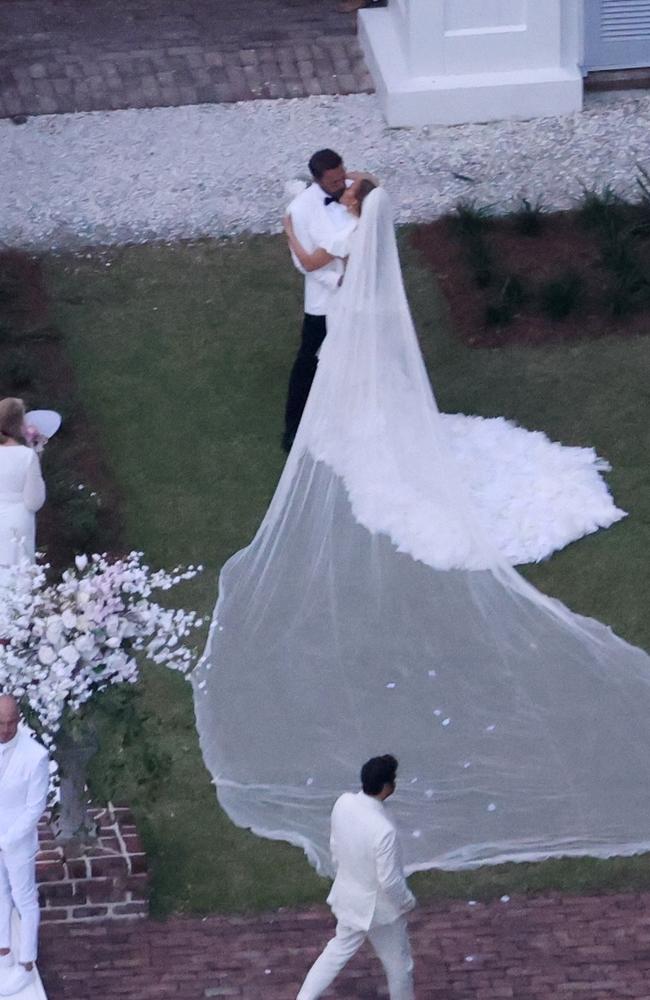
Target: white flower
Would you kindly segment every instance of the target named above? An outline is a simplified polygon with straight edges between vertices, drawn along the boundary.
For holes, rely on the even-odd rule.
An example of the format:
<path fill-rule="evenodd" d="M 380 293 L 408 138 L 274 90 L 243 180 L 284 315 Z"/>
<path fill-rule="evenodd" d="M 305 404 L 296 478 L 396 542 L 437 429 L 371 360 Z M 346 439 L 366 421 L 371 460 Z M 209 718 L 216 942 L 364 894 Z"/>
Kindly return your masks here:
<path fill-rule="evenodd" d="M 76 624 L 77 618 L 73 611 L 67 607 L 63 612 L 61 616 L 61 620 L 66 629 L 70 629 L 74 628 Z"/>
<path fill-rule="evenodd" d="M 196 658 L 193 650 L 185 645 L 186 638 L 201 623 L 194 612 L 164 608 L 152 598 L 153 590 L 167 590 L 197 574 L 195 569 L 152 572 L 143 562 L 143 553 L 133 552 L 126 557 L 112 561 L 103 553 L 75 559 L 76 570 L 65 570 L 58 583 L 49 583 L 43 566 L 26 564 L 11 569 L 9 595 L 0 608 L 0 633 L 6 641 L 0 647 L 0 687 L 27 701 L 40 722 L 42 740 L 51 747 L 64 711 L 75 712 L 108 685 L 135 683 L 139 676 L 139 665 L 132 652 L 142 651 L 149 659 L 186 674 Z"/>
<path fill-rule="evenodd" d="M 74 645 L 78 652 L 83 655 L 89 655 L 95 648 L 95 641 L 91 634 L 81 634 L 74 641 Z"/>
<path fill-rule="evenodd" d="M 61 639 L 63 631 L 63 623 L 60 618 L 52 619 L 47 626 L 45 632 L 45 637 L 48 643 L 53 646 L 57 646 Z"/>

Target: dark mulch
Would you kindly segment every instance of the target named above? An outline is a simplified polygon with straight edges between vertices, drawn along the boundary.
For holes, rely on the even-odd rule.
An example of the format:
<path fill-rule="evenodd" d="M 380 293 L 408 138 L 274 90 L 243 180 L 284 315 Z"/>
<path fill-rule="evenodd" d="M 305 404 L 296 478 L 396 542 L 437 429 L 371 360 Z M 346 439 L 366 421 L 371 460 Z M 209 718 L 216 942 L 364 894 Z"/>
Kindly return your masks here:
<path fill-rule="evenodd" d="M 87 419 L 77 394 L 74 376 L 61 332 L 51 323 L 49 305 L 40 260 L 17 251 L 0 251 L 0 397 L 17 396 L 24 400 L 27 409 L 56 409 L 63 415 L 62 428 L 46 447 L 42 460 L 48 493 L 46 504 L 37 517 L 37 544 L 50 564 L 57 569 L 68 565 L 76 553 L 95 549 L 120 551 L 119 498 L 102 453 L 102 447 Z"/>
<path fill-rule="evenodd" d="M 649 282 L 644 301 L 623 315 L 616 316 L 613 312 L 617 284 L 615 276 L 603 261 L 603 238 L 600 229 L 585 227 L 577 211 L 544 214 L 538 235 L 522 235 L 517 229 L 514 217 L 488 218 L 483 236 L 491 260 L 492 277 L 487 287 L 479 287 L 470 259 L 468 240 L 458 233 L 454 216 L 449 216 L 413 230 L 412 240 L 439 281 L 449 306 L 454 331 L 468 346 L 492 347 L 515 343 L 538 344 L 554 341 L 569 341 L 615 335 L 629 337 L 650 332 L 650 238 L 637 237 L 633 241 L 634 253 Z M 541 310 L 540 301 L 543 284 L 568 275 L 577 276 L 580 288 L 577 307 L 563 319 L 551 319 Z M 500 301 L 507 278 L 513 276 L 520 282 L 525 298 L 515 309 L 512 319 L 505 323 L 490 323 L 486 317 L 488 308 Z M 636 209 L 627 206 L 627 224 L 632 224 Z"/>

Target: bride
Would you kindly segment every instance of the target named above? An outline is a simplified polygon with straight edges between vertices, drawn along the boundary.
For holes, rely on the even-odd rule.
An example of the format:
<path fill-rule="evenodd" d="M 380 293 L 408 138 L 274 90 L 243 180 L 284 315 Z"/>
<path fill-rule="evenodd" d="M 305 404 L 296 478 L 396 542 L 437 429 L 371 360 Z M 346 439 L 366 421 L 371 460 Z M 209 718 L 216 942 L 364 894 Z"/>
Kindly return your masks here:
<path fill-rule="evenodd" d="M 206 651 L 193 676 L 197 722 L 204 758 L 214 778 L 220 803 L 235 822 L 264 836 L 301 845 L 319 871 L 329 872 L 328 821 L 332 803 L 342 790 L 356 787 L 358 762 L 388 748 L 400 759 L 402 778 L 396 797 L 407 870 L 460 867 L 569 854 L 604 856 L 649 850 L 650 791 L 640 781 L 650 750 L 650 658 L 597 622 L 577 615 L 524 582 L 494 543 L 492 528 L 465 488 L 463 471 L 450 451 L 448 427 L 438 412 L 418 346 L 403 286 L 388 196 L 380 187 L 368 194 L 350 243 L 344 283 L 337 295 L 305 412 L 270 507 L 252 542 L 224 565 Z"/>
<path fill-rule="evenodd" d="M 609 526 L 627 515 L 616 507 L 600 474 L 610 469 L 609 464 L 598 457 L 592 448 L 566 447 L 551 441 L 541 432 L 530 432 L 503 418 L 485 418 L 453 414 L 439 414 L 447 437 L 447 443 L 466 491 L 494 544 L 512 565 L 539 561 L 584 535 Z M 296 237 L 290 215 L 285 216 L 283 223 L 290 248 L 306 272 L 317 270 L 336 257 L 348 259 L 365 198 L 380 184 L 373 175 L 356 172 L 340 200 L 350 213 L 350 226 L 336 234 L 327 246 L 308 253 Z"/>

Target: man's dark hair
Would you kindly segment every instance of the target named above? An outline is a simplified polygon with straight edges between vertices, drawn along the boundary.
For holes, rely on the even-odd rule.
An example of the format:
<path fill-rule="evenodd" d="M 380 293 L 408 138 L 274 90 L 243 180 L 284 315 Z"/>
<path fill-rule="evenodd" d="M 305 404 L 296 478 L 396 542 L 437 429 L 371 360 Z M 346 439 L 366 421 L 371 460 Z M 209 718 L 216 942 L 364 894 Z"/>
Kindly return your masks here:
<path fill-rule="evenodd" d="M 310 159 L 308 165 L 311 173 L 315 180 L 320 180 L 326 171 L 339 168 L 343 163 L 342 158 L 339 154 L 330 149 L 323 149 L 314 153 Z"/>
<path fill-rule="evenodd" d="M 361 770 L 361 782 L 364 793 L 371 796 L 376 796 L 381 792 L 386 784 L 391 784 L 395 783 L 398 761 L 394 756 L 388 754 L 377 757 L 373 757 L 364 764 Z"/>

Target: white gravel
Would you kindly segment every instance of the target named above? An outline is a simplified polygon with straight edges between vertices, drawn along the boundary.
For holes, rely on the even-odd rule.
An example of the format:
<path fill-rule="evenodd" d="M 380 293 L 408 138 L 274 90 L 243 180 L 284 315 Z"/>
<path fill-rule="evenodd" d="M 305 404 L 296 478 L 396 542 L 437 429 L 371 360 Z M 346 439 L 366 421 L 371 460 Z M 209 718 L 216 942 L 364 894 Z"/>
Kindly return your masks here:
<path fill-rule="evenodd" d="M 0 241 L 10 245 L 36 249 L 69 247 L 276 231 L 285 201 L 284 182 L 305 174 L 308 157 L 316 149 L 328 145 L 343 153 L 347 166 L 376 171 L 394 198 L 400 222 L 428 220 L 450 209 L 462 197 L 506 209 L 518 196 L 540 197 L 547 207 L 568 207 L 582 187 L 609 183 L 625 194 L 634 192 L 637 162 L 650 166 L 650 96 L 641 91 L 590 97 L 582 114 L 522 122 L 399 130 L 387 128 L 373 94 L 146 110 L 132 110 L 35 117 L 22 126 L 0 120 Z"/>

